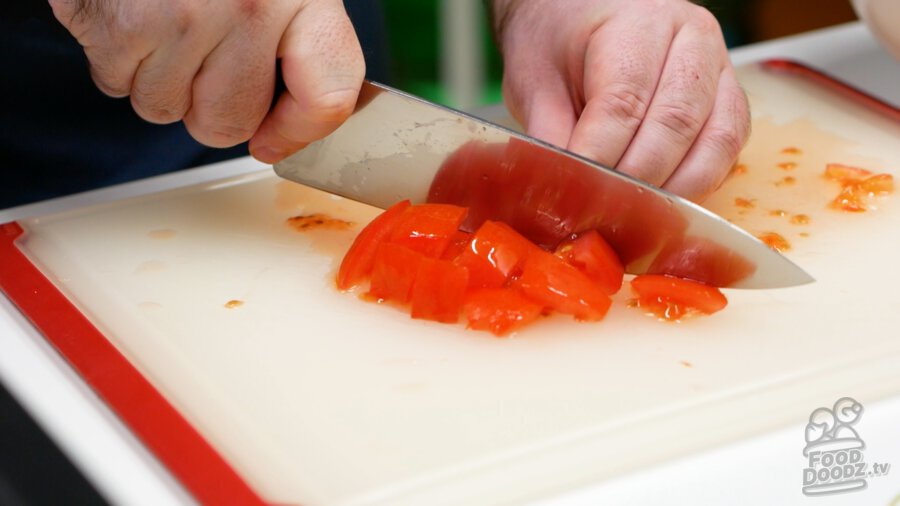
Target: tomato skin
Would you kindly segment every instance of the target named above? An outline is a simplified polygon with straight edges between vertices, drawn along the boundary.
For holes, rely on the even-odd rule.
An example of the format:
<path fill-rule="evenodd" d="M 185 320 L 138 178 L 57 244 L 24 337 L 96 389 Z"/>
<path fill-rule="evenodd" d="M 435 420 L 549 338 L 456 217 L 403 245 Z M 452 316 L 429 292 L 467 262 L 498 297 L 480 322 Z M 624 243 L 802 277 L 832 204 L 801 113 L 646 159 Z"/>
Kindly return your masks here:
<path fill-rule="evenodd" d="M 476 330 L 484 330 L 492 332 L 495 336 L 503 336 L 520 328 L 532 322 L 541 316 L 543 309 L 541 305 L 531 301 L 517 289 L 509 288 L 500 288 L 498 289 L 484 289 L 471 292 L 467 295 L 464 304 L 464 310 L 468 323 L 468 328 Z"/>
<path fill-rule="evenodd" d="M 378 246 L 390 236 L 404 211 L 411 205 L 408 199 L 395 204 L 378 216 L 364 228 L 356 238 L 343 259 L 337 277 L 337 287 L 341 290 L 347 290 L 361 283 L 371 275 Z"/>
<path fill-rule="evenodd" d="M 499 288 L 505 285 L 510 277 L 517 274 L 526 258 L 535 251 L 541 251 L 537 246 L 506 224 L 489 220 L 484 222 L 472 236 L 467 248 L 456 259 L 457 264 L 466 267 L 469 271 L 469 289 L 492 288 Z"/>
<path fill-rule="evenodd" d="M 448 204 L 420 204 L 413 206 L 407 207 L 400 217 L 390 236 L 390 242 L 404 246 L 432 258 L 440 258 L 458 232 L 459 227 L 467 214 L 466 208 Z"/>
<path fill-rule="evenodd" d="M 415 319 L 424 319 L 447 323 L 457 323 L 462 308 L 468 282 L 468 271 L 463 267 L 459 266 L 448 260 L 435 259 L 424 257 L 419 263 L 411 300 L 411 316 Z"/>
<path fill-rule="evenodd" d="M 541 250 L 530 255 L 525 261 L 521 275 L 513 284 L 535 302 L 559 312 L 573 315 L 579 320 L 598 321 L 604 318 L 611 305 L 611 299 L 602 289 L 584 274 L 555 255 Z"/>
<path fill-rule="evenodd" d="M 410 301 L 418 273 L 419 266 L 425 258 L 422 254 L 400 245 L 389 243 L 382 243 L 378 247 L 375 257 L 371 278 L 369 294 L 378 299 L 393 301 L 404 304 Z"/>
<path fill-rule="evenodd" d="M 621 288 L 624 276 L 624 267 L 612 247 L 594 230 L 590 230 L 564 242 L 556 248 L 555 254 L 585 274 L 602 288 L 605 293 L 609 295 L 615 294 Z"/>
<path fill-rule="evenodd" d="M 658 316 L 668 319 L 676 319 L 689 310 L 693 310 L 707 314 L 712 314 L 724 308 L 727 304 L 727 298 L 715 287 L 691 280 L 663 275 L 648 274 L 637 276 L 631 281 L 632 288 L 638 295 L 639 304 L 657 312 Z M 660 315 L 659 310 L 665 311 Z"/>

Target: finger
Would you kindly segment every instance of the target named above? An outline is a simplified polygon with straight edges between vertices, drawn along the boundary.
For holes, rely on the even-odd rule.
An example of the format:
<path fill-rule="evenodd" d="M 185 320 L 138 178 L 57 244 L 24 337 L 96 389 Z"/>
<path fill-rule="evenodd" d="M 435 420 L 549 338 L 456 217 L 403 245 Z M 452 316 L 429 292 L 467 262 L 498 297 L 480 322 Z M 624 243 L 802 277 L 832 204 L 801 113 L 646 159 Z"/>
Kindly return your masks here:
<path fill-rule="evenodd" d="M 155 50 L 141 61 L 135 72 L 131 88 L 131 105 L 140 117 L 150 122 L 163 124 L 182 120 L 191 106 L 193 81 L 203 65 L 205 59 L 223 40 L 228 27 L 223 19 L 219 16 L 210 17 L 209 13 L 202 13 L 193 2 L 179 3 L 183 10 L 177 18 L 181 20 L 183 26 L 191 26 L 189 30 L 172 29 L 164 39 L 167 43 Z"/>
<path fill-rule="evenodd" d="M 110 11 L 105 3 L 88 2 L 75 0 L 51 0 L 50 3 L 55 17 L 76 39 L 82 46 L 88 59 L 90 74 L 97 87 L 104 93 L 112 97 L 123 97 L 129 95 L 134 75 L 140 61 L 153 50 L 154 37 L 139 30 L 129 30 L 122 26 L 120 12 Z M 144 22 L 152 23 L 152 19 Z"/>
<path fill-rule="evenodd" d="M 658 25 L 652 17 L 638 18 L 624 16 L 610 21 L 592 35 L 585 57 L 584 76 L 584 107 L 572 134 L 568 149 L 608 166 L 616 167 L 644 118 L 663 68 L 669 43 L 674 35 L 674 28 Z"/>
<path fill-rule="evenodd" d="M 748 102 L 745 94 L 739 85 L 733 69 L 729 66 L 722 72 L 714 105 L 709 118 L 693 145 L 677 170 L 662 187 L 692 200 L 700 201 L 720 186 L 735 162 L 750 133 L 750 118 Z"/>
<path fill-rule="evenodd" d="M 280 17 L 271 15 L 268 19 L 248 19 L 231 29 L 218 45 L 208 54 L 192 81 L 190 106 L 184 116 L 184 124 L 191 135 L 201 143 L 214 147 L 230 147 L 250 139 L 262 121 L 271 104 L 275 83 L 276 50 L 282 29 L 265 25 Z"/>
<path fill-rule="evenodd" d="M 569 93 L 561 79 L 561 80 L 542 83 L 540 87 L 533 92 L 527 106 L 522 107 L 521 120 L 527 134 L 554 145 L 564 148 L 568 145 L 570 137 L 576 123 L 576 115 Z"/>
<path fill-rule="evenodd" d="M 716 20 L 705 10 L 698 10 L 703 16 L 692 18 L 678 33 L 672 43 L 657 89 L 644 119 L 616 169 L 656 185 L 662 185 L 676 169 L 690 148 L 710 114 L 716 95 L 716 84 L 727 57 Z"/>
<path fill-rule="evenodd" d="M 287 89 L 279 98 L 277 104 L 268 114 L 251 140 L 250 150 L 254 157 L 266 163 L 274 163 L 311 142 L 326 136 L 338 127 L 353 111 L 365 74 L 365 63 L 358 39 L 341 2 L 336 0 L 309 2 L 288 25 L 279 47 L 284 81 Z"/>

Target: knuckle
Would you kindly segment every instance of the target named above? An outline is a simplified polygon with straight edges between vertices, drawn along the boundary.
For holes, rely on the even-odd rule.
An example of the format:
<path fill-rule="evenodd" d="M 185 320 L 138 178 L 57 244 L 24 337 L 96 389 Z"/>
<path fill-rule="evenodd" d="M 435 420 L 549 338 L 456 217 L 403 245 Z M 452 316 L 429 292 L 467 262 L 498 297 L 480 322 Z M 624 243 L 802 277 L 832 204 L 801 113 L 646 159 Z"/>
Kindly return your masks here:
<path fill-rule="evenodd" d="M 736 124 L 731 127 L 711 127 L 707 133 L 708 144 L 717 150 L 721 152 L 723 156 L 730 160 L 736 159 L 745 144 L 746 136 L 741 133 L 741 128 Z"/>
<path fill-rule="evenodd" d="M 659 125 L 668 133 L 678 139 L 684 141 L 689 141 L 693 139 L 702 126 L 703 120 L 693 106 L 684 102 L 673 102 L 666 104 L 661 104 L 657 106 L 654 115 L 654 121 Z"/>
<path fill-rule="evenodd" d="M 589 102 L 586 107 L 599 107 L 608 115 L 614 118 L 624 126 L 632 129 L 642 122 L 647 112 L 649 104 L 649 98 L 639 91 L 632 85 L 627 83 L 613 86 Z"/>

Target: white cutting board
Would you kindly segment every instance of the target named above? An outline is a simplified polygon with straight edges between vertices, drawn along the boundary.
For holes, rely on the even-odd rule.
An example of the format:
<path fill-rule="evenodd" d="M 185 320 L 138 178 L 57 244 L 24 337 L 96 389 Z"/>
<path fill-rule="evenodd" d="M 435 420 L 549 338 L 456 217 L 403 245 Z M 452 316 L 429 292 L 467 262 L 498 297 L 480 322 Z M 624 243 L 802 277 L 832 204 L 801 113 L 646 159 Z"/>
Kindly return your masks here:
<path fill-rule="evenodd" d="M 403 312 L 363 301 L 333 288 L 333 273 L 357 230 L 298 233 L 284 223 L 289 216 L 319 212 L 364 224 L 377 210 L 277 179 L 268 171 L 215 183 L 25 221 L 22 248 L 266 500 L 279 503 L 328 504 L 440 504 L 514 502 L 537 497 L 787 424 L 798 426 L 798 456 L 804 420 L 813 409 L 849 395 L 865 403 L 900 392 L 900 332 L 898 248 L 900 240 L 900 196 L 877 200 L 878 209 L 861 215 L 844 215 L 825 208 L 838 189 L 818 177 L 827 162 L 844 162 L 900 176 L 900 126 L 803 81 L 746 68 L 740 71 L 754 108 L 754 134 L 742 158 L 748 173 L 733 177 L 707 205 L 752 232 L 779 231 L 794 245 L 788 255 L 819 280 L 814 284 L 776 291 L 726 291 L 731 303 L 722 313 L 677 324 L 660 323 L 626 306 L 626 287 L 603 323 L 577 323 L 563 316 L 545 319 L 507 340 L 455 326 L 412 320 Z M 810 215 L 811 223 L 801 227 L 767 213 L 774 208 Z M 775 164 L 794 159 L 794 186 L 774 185 L 786 172 Z M 734 197 L 755 199 L 756 208 L 747 211 L 734 205 Z M 786 146 L 798 146 L 804 153 L 790 157 L 779 152 Z M 244 304 L 227 309 L 231 299 Z"/>

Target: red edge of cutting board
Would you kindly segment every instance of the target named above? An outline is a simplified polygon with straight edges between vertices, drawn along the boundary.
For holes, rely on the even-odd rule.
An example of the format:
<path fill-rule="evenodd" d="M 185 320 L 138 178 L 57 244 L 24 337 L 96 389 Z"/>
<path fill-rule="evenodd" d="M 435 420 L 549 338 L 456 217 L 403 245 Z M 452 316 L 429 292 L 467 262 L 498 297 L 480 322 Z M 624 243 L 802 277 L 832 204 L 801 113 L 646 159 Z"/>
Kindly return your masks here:
<path fill-rule="evenodd" d="M 22 252 L 15 243 L 25 232 L 17 222 L 0 224 L 0 288 L 45 337 L 69 362 L 95 391 L 121 418 L 125 423 L 202 504 L 267 505 L 216 451 L 69 300 L 43 274 Z M 790 60 L 772 59 L 760 63 L 767 70 L 802 76 L 860 102 L 888 117 L 900 121 L 900 109 L 806 65 Z"/>
<path fill-rule="evenodd" d="M 200 503 L 207 504 L 267 505 L 216 451 L 107 339 L 54 285 L 26 256 L 16 245 L 16 241 L 25 234 L 18 222 L 0 224 L 0 288 L 93 389 Z"/>

